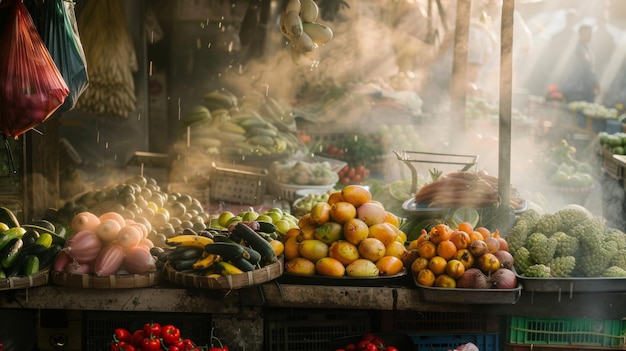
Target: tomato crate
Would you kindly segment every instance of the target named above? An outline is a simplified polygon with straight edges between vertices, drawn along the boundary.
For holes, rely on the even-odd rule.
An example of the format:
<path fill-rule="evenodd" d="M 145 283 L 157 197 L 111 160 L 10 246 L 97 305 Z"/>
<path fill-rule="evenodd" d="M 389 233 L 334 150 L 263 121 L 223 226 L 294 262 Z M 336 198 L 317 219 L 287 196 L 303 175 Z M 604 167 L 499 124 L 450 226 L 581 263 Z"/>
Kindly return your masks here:
<path fill-rule="evenodd" d="M 626 349 L 625 343 L 626 335 L 626 321 L 622 320 L 608 320 L 584 318 L 580 319 L 552 318 L 542 318 L 511 316 L 508 318 L 509 338 L 508 343 L 513 344 L 554 345 L 583 346 Z"/>
<path fill-rule="evenodd" d="M 441 351 L 455 350 L 457 347 L 470 342 L 477 346 L 480 351 L 500 351 L 500 333 L 466 333 L 452 334 L 434 333 L 432 334 L 410 334 L 414 343 L 418 350 Z"/>
<path fill-rule="evenodd" d="M 112 340 L 113 333 L 116 328 L 125 328 L 131 332 L 141 328 L 145 323 L 154 322 L 163 325 L 172 324 L 178 327 L 181 331 L 181 336 L 185 338 L 189 338 L 199 345 L 205 345 L 210 343 L 211 327 L 211 315 L 199 313 L 143 312 L 94 311 L 84 311 L 82 314 L 82 351 L 98 351 L 108 349 L 108 345 Z"/>
<path fill-rule="evenodd" d="M 368 311 L 339 310 L 328 311 L 310 310 L 298 310 L 297 312 L 293 311 L 268 312 L 264 318 L 264 351 L 325 351 L 329 350 L 332 341 L 342 336 L 362 334 L 371 331 L 372 323 L 372 317 Z"/>
<path fill-rule="evenodd" d="M 389 318 L 393 319 L 393 330 L 409 333 L 441 333 L 439 332 L 454 333 L 483 332 L 489 331 L 489 323 L 487 315 L 470 312 L 447 312 L 402 310 L 400 311 L 393 311 Z"/>

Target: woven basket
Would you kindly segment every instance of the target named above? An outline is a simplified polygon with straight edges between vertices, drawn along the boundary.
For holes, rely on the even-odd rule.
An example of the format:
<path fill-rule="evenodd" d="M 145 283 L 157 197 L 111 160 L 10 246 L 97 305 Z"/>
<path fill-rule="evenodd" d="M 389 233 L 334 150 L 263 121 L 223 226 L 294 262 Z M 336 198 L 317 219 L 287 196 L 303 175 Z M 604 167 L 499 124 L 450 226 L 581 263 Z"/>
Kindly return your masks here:
<path fill-rule="evenodd" d="M 258 269 L 241 274 L 224 276 L 217 278 L 210 278 L 205 276 L 182 273 L 176 270 L 167 261 L 163 268 L 163 276 L 168 280 L 178 285 L 192 288 L 196 288 L 220 290 L 232 290 L 254 286 L 267 282 L 282 276 L 284 269 L 284 264 L 281 256 L 278 261 Z"/>
<path fill-rule="evenodd" d="M 139 288 L 153 286 L 158 283 L 160 276 L 160 272 L 154 272 L 142 274 L 122 274 L 106 276 L 98 276 L 86 274 L 77 274 L 53 271 L 52 274 L 52 283 L 56 285 L 78 288 L 109 289 L 118 289 Z"/>
<path fill-rule="evenodd" d="M 9 290 L 24 289 L 32 287 L 47 285 L 49 280 L 50 273 L 49 269 L 45 269 L 32 275 L 24 276 L 17 276 L 8 278 L 0 279 L 0 290 Z"/>

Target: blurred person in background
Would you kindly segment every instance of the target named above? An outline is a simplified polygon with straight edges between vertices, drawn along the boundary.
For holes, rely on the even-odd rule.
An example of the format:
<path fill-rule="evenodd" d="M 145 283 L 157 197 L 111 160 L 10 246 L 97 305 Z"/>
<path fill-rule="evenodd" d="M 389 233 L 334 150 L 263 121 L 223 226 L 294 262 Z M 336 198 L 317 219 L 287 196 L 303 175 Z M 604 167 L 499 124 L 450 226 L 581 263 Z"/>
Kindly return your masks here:
<path fill-rule="evenodd" d="M 604 95 L 604 105 L 608 107 L 613 107 L 618 109 L 621 113 L 625 112 L 624 108 L 626 105 L 626 60 L 621 62 L 622 63 L 620 68 L 611 84 L 608 89 Z"/>
<path fill-rule="evenodd" d="M 581 101 L 594 102 L 596 96 L 599 92 L 598 78 L 594 70 L 594 56 L 589 46 L 592 39 L 593 30 L 590 25 L 581 25 L 578 30 L 578 42 L 571 54 L 565 57 L 569 57 L 565 63 L 563 74 L 558 84 L 560 90 L 567 102 L 576 101 Z"/>

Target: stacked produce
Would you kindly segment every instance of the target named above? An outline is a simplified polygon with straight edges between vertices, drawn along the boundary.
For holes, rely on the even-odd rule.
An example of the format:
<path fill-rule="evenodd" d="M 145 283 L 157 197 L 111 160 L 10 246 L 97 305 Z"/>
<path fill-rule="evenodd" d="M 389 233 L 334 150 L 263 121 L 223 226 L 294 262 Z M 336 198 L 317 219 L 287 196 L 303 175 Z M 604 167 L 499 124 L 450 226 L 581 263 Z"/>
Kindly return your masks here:
<path fill-rule="evenodd" d="M 330 195 L 335 190 L 327 190 L 326 192 L 320 193 L 312 193 L 305 196 L 299 199 L 295 200 L 292 206 L 292 211 L 295 216 L 300 217 L 310 212 L 314 205 L 318 202 L 327 202 Z"/>
<path fill-rule="evenodd" d="M 47 221 L 41 220 L 26 224 L 20 224 L 18 220 L 11 210 L 5 207 L 0 207 L 0 278 L 10 278 L 18 276 L 30 276 L 48 268 L 51 266 L 58 252 L 60 252 L 65 240 L 57 235 L 55 231 L 54 225 Z"/>
<path fill-rule="evenodd" d="M 292 61 L 296 64 L 301 64 L 303 57 L 311 57 L 311 53 L 320 45 L 325 44 L 331 40 L 333 36 L 333 32 L 328 26 L 316 22 L 319 16 L 319 9 L 317 3 L 312 0 L 289 0 L 280 16 L 280 27 L 281 33 L 291 42 L 291 55 Z"/>
<path fill-rule="evenodd" d="M 583 208 L 571 206 L 554 212 L 541 215 L 537 211 L 531 209 L 522 214 L 512 230 L 507 236 L 510 250 L 515 260 L 515 268 L 518 274 L 527 277 L 559 278 L 568 277 L 626 277 L 626 235 L 619 229 L 608 227 L 599 219 L 593 217 Z"/>
<path fill-rule="evenodd" d="M 568 104 L 568 108 L 572 111 L 578 111 L 582 112 L 586 116 L 595 118 L 608 119 L 617 119 L 618 115 L 618 110 L 614 108 L 610 108 L 603 105 L 591 102 L 583 101 L 573 101 Z"/>
<path fill-rule="evenodd" d="M 326 185 L 333 185 L 338 181 L 338 177 L 337 173 L 333 172 L 332 168 L 329 162 L 324 161 L 320 162 L 311 162 L 300 160 L 294 161 L 279 161 L 273 162 L 270 168 L 270 174 L 275 182 L 296 185 L 311 185 L 315 186 Z"/>
<path fill-rule="evenodd" d="M 65 242 L 63 248 L 54 259 L 53 269 L 58 272 L 64 272 L 78 274 L 92 274 L 98 276 L 106 276 L 120 274 L 144 274 L 156 271 L 155 259 L 149 250 L 155 246 L 148 237 L 150 229 L 142 223 L 125 218 L 117 212 L 107 212 L 98 216 L 93 213 L 85 211 L 76 214 L 71 223 L 71 235 Z"/>
<path fill-rule="evenodd" d="M 269 236 L 267 232 L 275 233 L 276 229 L 274 225 L 268 222 L 246 221 L 247 222 L 238 221 L 231 224 L 227 232 L 205 231 L 199 235 L 187 234 L 179 235 L 167 240 L 166 244 L 172 249 L 152 250 L 160 261 L 167 262 L 176 270 L 188 274 L 217 278 L 224 276 L 240 274 L 254 270 L 276 262 L 278 257 L 282 254 L 283 247 L 282 242 Z"/>
<path fill-rule="evenodd" d="M 424 229 L 419 238 L 411 242 L 404 263 L 410 267 L 415 281 L 418 286 L 447 288 L 510 289 L 517 287 L 516 275 L 512 270 L 514 263 L 513 257 L 508 250 L 509 245 L 505 239 L 500 236 L 498 231 L 492 232 L 483 227 L 474 228 L 469 222 L 461 222 L 457 228 L 452 228 L 445 224 L 439 224 L 431 228 L 428 232 Z"/>
<path fill-rule="evenodd" d="M 285 270 L 290 273 L 302 275 L 319 275 L 337 277 L 349 276 L 354 277 L 373 277 L 398 274 L 402 272 L 403 264 L 400 258 L 406 250 L 404 243 L 407 236 L 398 229 L 399 218 L 385 209 L 380 203 L 371 200 L 371 194 L 366 188 L 355 185 L 348 185 L 341 190 L 332 192 L 327 201 L 314 204 L 310 212 L 299 218 L 298 228 L 288 232 L 285 236 Z"/>
<path fill-rule="evenodd" d="M 389 341 L 384 339 L 384 336 L 376 335 L 372 333 L 365 333 L 355 342 L 351 342 L 347 344 L 340 348 L 336 348 L 335 351 L 362 350 L 368 351 L 369 350 L 392 351 L 396 351 L 400 350 Z"/>
<path fill-rule="evenodd" d="M 290 112 L 275 99 L 269 96 L 261 96 L 253 93 L 241 99 L 225 89 L 220 89 L 205 94 L 203 104 L 194 107 L 186 115 L 181 118 L 177 142 L 175 146 L 181 152 L 187 152 L 189 147 L 193 147 L 203 153 L 211 155 L 221 155 L 226 157 L 239 159 L 243 157 L 280 155 L 296 150 L 299 146 L 299 141 L 294 132 L 295 122 Z"/>
<path fill-rule="evenodd" d="M 211 345 L 197 345 L 192 339 L 183 337 L 181 330 L 173 324 L 166 324 L 162 325 L 156 322 L 147 322 L 139 329 L 133 331 L 120 327 L 115 329 L 109 347 L 110 351 L 133 351 L 137 350 L 148 351 L 168 350 L 171 351 L 198 351 L 202 350 L 213 351 L 228 351 L 228 347 L 222 344 L 220 340 L 211 333 Z"/>
<path fill-rule="evenodd" d="M 44 218 L 53 223 L 59 229 L 70 228 L 72 220 L 77 213 L 84 212 L 90 212 L 98 216 L 108 212 L 114 212 L 119 214 L 125 219 L 141 223 L 148 228 L 148 238 L 157 246 L 164 246 L 166 239 L 180 233 L 185 229 L 193 229 L 197 231 L 205 228 L 209 215 L 204 211 L 200 201 L 190 195 L 177 192 L 167 192 L 161 189 L 154 179 L 138 175 L 120 183 L 110 185 L 100 189 L 89 190 L 74 200 L 67 201 L 62 208 L 49 210 Z"/>
<path fill-rule="evenodd" d="M 626 133 L 621 132 L 615 133 L 599 132 L 598 137 L 599 145 L 601 149 L 607 150 L 614 154 L 621 155 L 626 155 Z"/>
<path fill-rule="evenodd" d="M 557 187 L 564 188 L 584 189 L 593 186 L 594 180 L 592 173 L 592 167 L 586 162 L 577 159 L 576 148 L 572 146 L 563 138 L 546 152 L 541 154 L 538 163 L 545 178 L 548 179 L 549 184 Z"/>

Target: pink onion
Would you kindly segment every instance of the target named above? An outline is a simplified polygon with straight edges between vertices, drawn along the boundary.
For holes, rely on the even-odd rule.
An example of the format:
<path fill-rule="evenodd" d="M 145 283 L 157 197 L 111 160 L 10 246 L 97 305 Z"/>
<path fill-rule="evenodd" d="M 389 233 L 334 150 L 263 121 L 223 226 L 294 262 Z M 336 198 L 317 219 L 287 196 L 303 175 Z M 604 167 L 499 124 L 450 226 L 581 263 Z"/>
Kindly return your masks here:
<path fill-rule="evenodd" d="M 149 249 L 142 245 L 138 245 L 131 248 L 126 252 L 126 256 L 124 262 L 124 267 L 129 273 L 134 274 L 142 274 L 156 271 L 156 263 L 155 259 L 150 252 Z"/>
<path fill-rule="evenodd" d="M 65 267 L 65 272 L 73 274 L 87 274 L 91 273 L 91 265 L 88 263 L 80 263 L 75 260 L 70 261 Z"/>
<path fill-rule="evenodd" d="M 87 263 L 95 260 L 101 250 L 102 244 L 95 232 L 88 230 L 83 230 L 70 237 L 65 243 L 63 251 L 67 252 L 70 257 L 81 263 Z"/>
<path fill-rule="evenodd" d="M 491 284 L 493 288 L 500 289 L 513 289 L 517 287 L 517 279 L 515 273 L 511 270 L 504 268 L 500 268 L 491 274 L 488 279 Z"/>
<path fill-rule="evenodd" d="M 512 269 L 514 265 L 514 259 L 511 253 L 507 251 L 503 250 L 499 250 L 494 253 L 496 257 L 500 262 L 502 268 Z"/>
<path fill-rule="evenodd" d="M 53 270 L 57 272 L 63 272 L 68 264 L 71 260 L 66 251 L 61 251 L 56 255 L 53 266 Z"/>
<path fill-rule="evenodd" d="M 460 288 L 485 289 L 491 288 L 486 275 L 478 268 L 469 268 L 464 272 L 462 276 L 457 279 L 457 287 Z"/>

